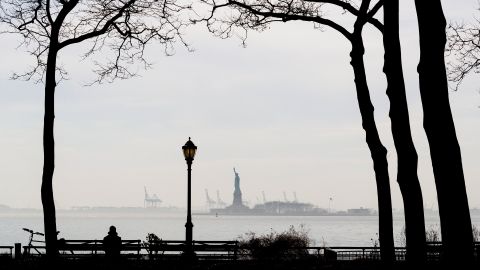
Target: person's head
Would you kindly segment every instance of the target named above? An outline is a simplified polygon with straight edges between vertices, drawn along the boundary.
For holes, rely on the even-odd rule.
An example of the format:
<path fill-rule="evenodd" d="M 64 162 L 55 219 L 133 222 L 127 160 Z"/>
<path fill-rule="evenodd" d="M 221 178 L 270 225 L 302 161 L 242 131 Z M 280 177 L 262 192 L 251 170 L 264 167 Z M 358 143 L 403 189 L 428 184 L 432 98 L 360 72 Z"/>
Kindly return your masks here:
<path fill-rule="evenodd" d="M 116 229 L 116 227 L 112 225 L 113 226 L 110 226 L 108 234 L 111 235 L 116 235 L 117 234 Z"/>

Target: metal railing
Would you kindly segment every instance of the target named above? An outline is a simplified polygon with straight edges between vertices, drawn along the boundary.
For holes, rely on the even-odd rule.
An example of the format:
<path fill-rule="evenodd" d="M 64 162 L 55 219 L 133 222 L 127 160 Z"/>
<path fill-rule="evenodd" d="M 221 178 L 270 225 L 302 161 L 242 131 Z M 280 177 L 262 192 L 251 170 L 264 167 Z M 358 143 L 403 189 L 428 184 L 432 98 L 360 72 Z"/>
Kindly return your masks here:
<path fill-rule="evenodd" d="M 197 258 L 210 259 L 231 259 L 236 260 L 237 258 L 239 248 L 238 241 L 192 241 L 192 246 L 193 250 L 196 254 Z M 156 241 L 145 242 L 144 247 L 147 251 L 150 258 L 164 258 L 173 255 L 173 256 L 181 254 L 185 251 L 186 245 L 185 241 L 171 240 L 154 240 Z"/>
<path fill-rule="evenodd" d="M 377 247 L 330 247 L 329 249 L 335 252 L 336 254 L 336 259 L 339 260 L 343 261 L 358 260 L 380 260 L 380 249 Z M 395 253 L 397 253 L 397 250 L 395 250 Z"/>
<path fill-rule="evenodd" d="M 299 247 L 286 250 L 300 250 L 306 252 L 298 252 L 295 254 L 302 254 L 316 257 L 322 260 L 350 261 L 355 260 L 371 260 L 376 261 L 381 259 L 379 247 Z M 124 240 L 124 245 L 122 245 L 122 256 L 132 254 L 131 252 L 138 254 L 135 258 L 147 259 L 163 257 L 174 257 L 183 253 L 185 246 L 185 241 L 179 240 L 161 240 L 154 243 L 142 242 L 139 240 Z M 234 259 L 247 260 L 253 258 L 249 254 L 249 250 L 239 246 L 238 241 L 193 241 L 193 248 L 195 252 L 205 258 L 211 257 L 217 259 Z M 66 240 L 67 246 L 60 249 L 60 255 L 66 255 L 73 257 L 85 255 L 95 256 L 104 254 L 102 240 Z M 442 242 L 427 242 L 427 261 L 439 261 L 442 255 Z M 24 254 L 40 256 L 45 253 L 45 246 L 23 246 Z M 404 261 L 406 257 L 406 247 L 395 247 L 395 257 L 397 261 Z M 474 242 L 474 252 L 476 260 L 480 261 L 480 242 Z M 2 248 L 8 250 L 11 257 L 13 247 L 9 246 L 0 247 L 0 252 Z"/>

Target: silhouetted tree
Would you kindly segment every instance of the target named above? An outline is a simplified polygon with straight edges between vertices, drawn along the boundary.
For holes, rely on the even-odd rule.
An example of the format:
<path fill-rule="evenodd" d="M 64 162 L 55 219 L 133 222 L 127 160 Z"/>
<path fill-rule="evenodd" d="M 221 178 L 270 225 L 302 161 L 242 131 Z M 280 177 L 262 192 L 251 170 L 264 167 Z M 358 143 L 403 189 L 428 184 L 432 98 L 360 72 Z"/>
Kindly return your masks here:
<path fill-rule="evenodd" d="M 476 24 L 455 23 L 448 25 L 447 45 L 446 49 L 448 54 L 455 58 L 447 63 L 447 67 L 448 79 L 454 83 L 454 88 L 456 91 L 465 77 L 472 72 L 476 73 L 480 73 L 480 20 L 477 19 Z"/>
<path fill-rule="evenodd" d="M 335 30 L 347 39 L 352 47 L 350 54 L 352 67 L 354 72 L 356 90 L 362 121 L 362 125 L 366 133 L 366 141 L 370 150 L 374 166 L 377 187 L 379 214 L 379 232 L 381 256 L 384 261 L 389 262 L 394 260 L 394 252 L 393 229 L 391 196 L 388 169 L 387 152 L 380 139 L 374 118 L 374 108 L 370 97 L 363 57 L 365 52 L 362 35 L 362 29 L 369 22 L 382 32 L 384 26 L 374 17 L 383 4 L 380 0 L 370 8 L 371 0 L 362 0 L 360 7 L 355 7 L 350 1 L 330 0 L 325 1 L 317 0 L 308 2 L 295 0 L 284 0 L 280 1 L 264 0 L 249 1 L 245 0 L 230 0 L 220 4 L 214 1 L 210 2 L 213 6 L 211 17 L 207 19 L 207 25 L 212 32 L 221 37 L 230 37 L 234 27 L 239 27 L 246 30 L 250 29 L 264 30 L 271 22 L 306 21 L 329 27 Z M 348 13 L 355 16 L 355 21 L 352 33 L 338 23 L 324 17 L 321 9 L 327 3 L 343 9 Z M 230 7 L 235 11 L 230 17 L 226 18 L 215 17 L 216 10 L 225 7 Z"/>
<path fill-rule="evenodd" d="M 418 67 L 420 91 L 424 116 L 424 127 L 430 147 L 430 152 L 436 185 L 442 236 L 445 258 L 450 262 L 469 262 L 473 260 L 473 245 L 472 228 L 463 171 L 460 148 L 457 138 L 449 102 L 448 91 L 448 85 L 446 73 L 444 56 L 446 40 L 446 23 L 440 0 L 425 1 L 421 0 L 415 0 L 419 28 L 420 46 L 420 59 Z"/>
<path fill-rule="evenodd" d="M 410 126 L 408 108 L 402 67 L 401 52 L 399 33 L 399 0 L 384 1 L 384 25 L 383 40 L 385 52 L 384 61 L 384 70 L 387 80 L 387 94 L 390 100 L 390 113 L 392 134 L 397 154 L 397 181 L 399 185 L 403 199 L 405 220 L 405 233 L 407 253 L 407 260 L 416 264 L 425 262 L 426 256 L 425 224 L 422 193 L 417 173 L 418 157 L 412 138 Z"/>
<path fill-rule="evenodd" d="M 0 5 L 0 22 L 7 26 L 7 30 L 2 32 L 19 34 L 23 40 L 22 44 L 36 60 L 34 68 L 23 74 L 14 74 L 13 78 L 18 79 L 35 80 L 44 82 L 45 88 L 45 108 L 43 142 L 44 152 L 44 162 L 41 193 L 44 215 L 45 238 L 47 255 L 52 258 L 57 252 L 56 221 L 52 182 L 55 166 L 54 131 L 54 94 L 58 81 L 65 78 L 66 72 L 57 63 L 58 56 L 63 49 L 72 45 L 88 41 L 89 49 L 85 52 L 84 57 L 89 57 L 97 53 L 106 47 L 112 50 L 112 60 L 108 60 L 103 64 L 96 63 L 97 67 L 95 71 L 98 75 L 96 82 L 111 81 L 117 78 L 125 79 L 136 75 L 128 69 L 135 62 L 139 62 L 148 68 L 148 64 L 144 58 L 144 50 L 146 45 L 151 42 L 156 41 L 164 45 L 167 54 L 172 47 L 173 43 L 178 37 L 182 40 L 180 31 L 185 24 L 179 18 L 179 12 L 190 9 L 189 5 L 183 5 L 174 0 L 48 0 L 1 0 Z"/>

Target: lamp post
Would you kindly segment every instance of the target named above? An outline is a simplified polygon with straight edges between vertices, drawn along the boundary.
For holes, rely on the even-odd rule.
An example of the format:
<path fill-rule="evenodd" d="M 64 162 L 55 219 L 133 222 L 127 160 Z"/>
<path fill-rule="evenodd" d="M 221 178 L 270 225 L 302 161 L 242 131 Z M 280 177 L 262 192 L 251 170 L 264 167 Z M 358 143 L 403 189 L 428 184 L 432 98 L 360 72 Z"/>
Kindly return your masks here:
<path fill-rule="evenodd" d="M 185 255 L 192 256 L 193 254 L 192 236 L 193 226 L 191 215 L 191 167 L 197 148 L 191 140 L 190 136 L 189 139 L 182 148 L 185 159 L 187 163 L 188 169 L 187 168 L 188 174 L 188 182 L 187 187 L 188 185 L 187 200 L 187 221 L 185 225 L 186 229 L 186 244 Z"/>

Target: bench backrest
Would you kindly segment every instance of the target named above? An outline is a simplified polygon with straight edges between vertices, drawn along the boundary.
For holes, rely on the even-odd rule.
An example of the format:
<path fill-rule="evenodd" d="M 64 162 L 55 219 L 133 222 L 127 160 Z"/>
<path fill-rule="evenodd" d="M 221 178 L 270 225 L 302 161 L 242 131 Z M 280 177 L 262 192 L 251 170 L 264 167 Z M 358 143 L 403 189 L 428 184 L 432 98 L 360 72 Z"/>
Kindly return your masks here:
<path fill-rule="evenodd" d="M 76 240 L 60 239 L 58 245 L 58 250 L 61 252 L 65 252 L 73 254 L 76 252 L 90 252 L 95 254 L 99 251 L 104 251 L 103 240 Z M 135 251 L 138 253 L 140 253 L 142 246 L 141 240 L 121 240 L 121 251 Z M 32 248 L 36 252 L 45 252 L 45 246 L 24 246 L 25 253 L 32 254 Z"/>
<path fill-rule="evenodd" d="M 193 249 L 196 252 L 205 252 L 226 253 L 230 254 L 231 253 L 236 254 L 238 250 L 238 241 L 192 241 Z M 186 241 L 170 240 L 157 240 L 155 241 L 150 241 L 148 244 L 147 249 L 151 252 L 168 251 L 175 252 L 181 252 L 185 250 Z"/>

